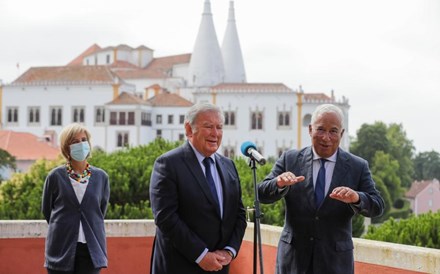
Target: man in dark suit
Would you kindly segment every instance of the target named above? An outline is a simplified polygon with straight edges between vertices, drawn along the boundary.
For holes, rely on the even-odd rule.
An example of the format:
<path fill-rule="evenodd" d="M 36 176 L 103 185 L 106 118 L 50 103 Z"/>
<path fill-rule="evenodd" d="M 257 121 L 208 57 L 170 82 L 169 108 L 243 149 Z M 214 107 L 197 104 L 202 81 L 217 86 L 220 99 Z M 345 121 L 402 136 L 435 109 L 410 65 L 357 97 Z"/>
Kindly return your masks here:
<path fill-rule="evenodd" d="M 354 266 L 352 232 L 352 226 L 351 221 L 354 214 L 358 213 L 370 217 L 380 216 L 384 209 L 384 202 L 376 188 L 369 169 L 367 161 L 339 148 L 340 141 L 344 133 L 344 117 L 342 111 L 336 106 L 328 104 L 318 106 L 312 116 L 309 132 L 312 139 L 312 146 L 299 150 L 291 150 L 284 152 L 277 161 L 269 175 L 258 186 L 259 196 L 262 203 L 271 203 L 283 198 L 285 199 L 285 222 L 278 246 L 277 256 L 276 273 L 288 274 L 343 274 L 354 273 Z"/>
<path fill-rule="evenodd" d="M 216 271 L 220 273 L 228 273 L 231 260 L 237 256 L 245 232 L 246 224 L 245 210 L 241 198 L 241 189 L 239 177 L 233 161 L 215 152 L 221 145 L 224 116 L 219 108 L 211 104 L 196 104 L 188 111 L 185 123 L 185 130 L 188 141 L 183 145 L 160 156 L 155 163 L 150 182 L 150 199 L 155 221 L 157 226 L 151 265 L 151 273 L 156 274 L 166 273 L 171 274 L 182 273 L 189 274 Z"/>

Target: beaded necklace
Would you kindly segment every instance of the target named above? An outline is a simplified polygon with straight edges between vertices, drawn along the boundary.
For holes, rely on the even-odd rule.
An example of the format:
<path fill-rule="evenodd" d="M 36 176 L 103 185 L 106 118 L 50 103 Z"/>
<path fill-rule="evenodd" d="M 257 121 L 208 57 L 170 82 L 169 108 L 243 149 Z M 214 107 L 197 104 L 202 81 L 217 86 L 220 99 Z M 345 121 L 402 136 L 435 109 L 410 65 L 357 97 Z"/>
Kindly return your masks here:
<path fill-rule="evenodd" d="M 81 173 L 83 174 L 77 174 L 73 169 L 70 162 L 67 162 L 66 165 L 67 172 L 71 178 L 80 183 L 86 183 L 91 175 L 91 172 L 89 163 L 86 163 L 86 165 L 85 170 Z"/>

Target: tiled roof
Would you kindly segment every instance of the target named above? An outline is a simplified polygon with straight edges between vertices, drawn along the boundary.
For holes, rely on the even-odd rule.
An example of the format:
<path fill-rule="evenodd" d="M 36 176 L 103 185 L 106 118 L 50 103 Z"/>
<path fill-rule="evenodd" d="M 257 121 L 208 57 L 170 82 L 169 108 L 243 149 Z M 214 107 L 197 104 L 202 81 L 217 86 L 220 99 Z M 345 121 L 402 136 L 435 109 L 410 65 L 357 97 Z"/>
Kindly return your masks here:
<path fill-rule="evenodd" d="M 67 66 L 78 66 L 82 65 L 83 59 L 87 56 L 91 54 L 100 50 L 101 50 L 101 47 L 99 45 L 95 44 L 94 44 L 91 46 L 82 53 L 77 57 L 69 63 L 68 62 Z"/>
<path fill-rule="evenodd" d="M 304 93 L 304 98 L 305 100 L 322 101 L 328 101 L 332 100 L 332 98 L 328 96 L 323 93 Z"/>
<path fill-rule="evenodd" d="M 294 92 L 285 85 L 281 83 L 223 83 L 212 87 L 211 90 L 218 92 L 237 92 L 235 91 L 244 92 Z"/>
<path fill-rule="evenodd" d="M 54 84 L 113 84 L 115 79 L 117 76 L 106 66 L 59 66 L 57 67 L 34 67 L 29 69 L 11 84 L 41 85 Z"/>
<path fill-rule="evenodd" d="M 409 190 L 406 192 L 405 197 L 410 198 L 414 198 L 429 185 L 433 182 L 431 181 L 426 181 L 422 180 L 424 181 L 414 181 L 411 186 Z"/>
<path fill-rule="evenodd" d="M 174 93 L 171 93 L 166 91 L 162 91 L 162 92 L 148 100 L 149 103 L 154 106 L 163 106 L 182 107 L 189 107 L 193 105 L 193 103 Z"/>
<path fill-rule="evenodd" d="M 113 69 L 117 68 L 121 68 L 125 69 L 127 68 L 134 69 L 138 69 L 138 66 L 135 65 L 130 63 L 127 61 L 118 60 L 114 62 L 109 66 Z"/>
<path fill-rule="evenodd" d="M 176 55 L 157 58 L 154 58 L 146 68 L 133 70 L 117 71 L 116 72 L 121 78 L 128 79 L 151 78 L 164 78 L 169 77 L 168 73 L 169 73 L 174 65 L 178 64 L 182 64 L 189 63 L 191 54 L 182 54 L 180 55 Z"/>
<path fill-rule="evenodd" d="M 141 98 L 133 94 L 125 92 L 122 92 L 117 98 L 110 102 L 105 105 L 133 105 L 133 104 L 137 105 L 139 104 L 143 105 L 147 105 L 151 104 Z"/>
<path fill-rule="evenodd" d="M 46 158 L 44 159 L 52 160 L 56 159 L 60 153 L 59 148 L 54 147 L 49 143 L 30 133 L 20 132 L 16 132 L 8 130 L 0 130 L 0 148 L 7 151 L 18 160 L 36 160 Z"/>

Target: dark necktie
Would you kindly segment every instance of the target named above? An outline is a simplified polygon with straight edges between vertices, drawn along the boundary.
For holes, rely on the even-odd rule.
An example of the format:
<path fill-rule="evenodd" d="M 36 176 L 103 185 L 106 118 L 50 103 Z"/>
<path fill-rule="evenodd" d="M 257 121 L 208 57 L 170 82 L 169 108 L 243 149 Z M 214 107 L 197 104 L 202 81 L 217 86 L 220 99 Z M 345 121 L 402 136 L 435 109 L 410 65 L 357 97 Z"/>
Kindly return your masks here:
<path fill-rule="evenodd" d="M 316 208 L 320 208 L 319 207 L 324 199 L 325 195 L 325 173 L 326 175 L 325 166 L 325 162 L 328 160 L 321 158 L 320 160 L 321 166 L 319 170 L 316 182 L 315 189 L 315 198 Z"/>
<path fill-rule="evenodd" d="M 216 189 L 215 183 L 213 177 L 211 173 L 211 163 L 213 163 L 213 161 L 210 157 L 206 157 L 203 161 L 203 163 L 205 167 L 205 173 L 208 184 L 215 201 L 217 204 L 217 206 L 219 206 L 219 202 Z"/>

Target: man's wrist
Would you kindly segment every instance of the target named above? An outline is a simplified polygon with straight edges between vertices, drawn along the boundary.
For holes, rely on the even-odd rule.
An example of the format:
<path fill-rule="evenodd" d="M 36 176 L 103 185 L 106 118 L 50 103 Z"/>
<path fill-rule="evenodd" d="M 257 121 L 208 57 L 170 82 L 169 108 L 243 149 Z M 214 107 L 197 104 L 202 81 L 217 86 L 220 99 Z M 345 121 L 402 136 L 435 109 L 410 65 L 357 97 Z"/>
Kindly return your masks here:
<path fill-rule="evenodd" d="M 223 249 L 232 257 L 230 258 L 234 259 L 234 255 L 232 251 L 228 249 Z"/>

